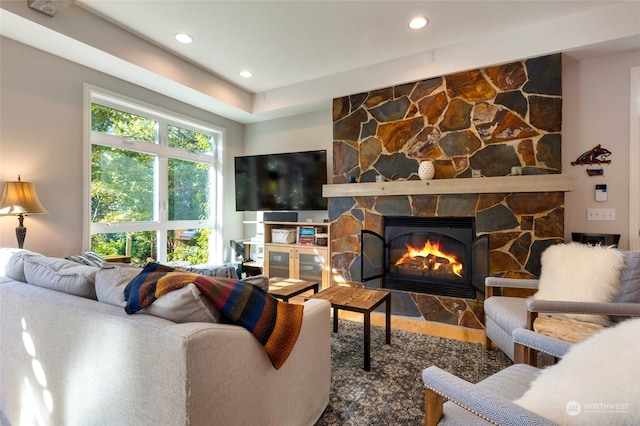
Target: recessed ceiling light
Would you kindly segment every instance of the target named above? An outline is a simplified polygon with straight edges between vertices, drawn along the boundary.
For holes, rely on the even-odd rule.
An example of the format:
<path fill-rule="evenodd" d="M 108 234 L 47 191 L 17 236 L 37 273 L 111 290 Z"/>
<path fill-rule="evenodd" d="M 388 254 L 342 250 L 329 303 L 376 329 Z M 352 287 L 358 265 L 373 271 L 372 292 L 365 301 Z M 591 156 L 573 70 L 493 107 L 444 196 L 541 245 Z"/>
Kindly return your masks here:
<path fill-rule="evenodd" d="M 176 33 L 174 36 L 176 40 L 182 43 L 187 44 L 191 43 L 193 40 L 191 36 L 185 33 Z"/>
<path fill-rule="evenodd" d="M 409 23 L 409 27 L 412 29 L 420 29 L 424 27 L 428 22 L 427 18 L 421 17 L 417 17 L 412 19 Z"/>
<path fill-rule="evenodd" d="M 248 71 L 249 70 L 244 70 L 240 72 L 240 76 L 244 77 L 245 78 L 251 78 L 253 76 L 252 72 Z"/>

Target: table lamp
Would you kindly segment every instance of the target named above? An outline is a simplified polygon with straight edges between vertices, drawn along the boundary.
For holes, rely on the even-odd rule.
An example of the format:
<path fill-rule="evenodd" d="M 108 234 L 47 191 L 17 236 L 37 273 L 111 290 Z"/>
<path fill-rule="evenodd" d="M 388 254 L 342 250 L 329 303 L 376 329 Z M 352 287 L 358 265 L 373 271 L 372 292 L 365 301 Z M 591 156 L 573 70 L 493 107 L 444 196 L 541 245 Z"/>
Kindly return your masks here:
<path fill-rule="evenodd" d="M 24 241 L 26 234 L 26 228 L 23 224 L 25 215 L 36 214 L 48 214 L 48 212 L 42 205 L 38 198 L 34 184 L 27 182 L 22 182 L 19 175 L 17 181 L 9 182 L 5 182 L 2 193 L 0 195 L 0 215 L 11 215 L 18 216 L 19 224 L 16 228 L 16 234 L 19 248 L 23 249 Z"/>

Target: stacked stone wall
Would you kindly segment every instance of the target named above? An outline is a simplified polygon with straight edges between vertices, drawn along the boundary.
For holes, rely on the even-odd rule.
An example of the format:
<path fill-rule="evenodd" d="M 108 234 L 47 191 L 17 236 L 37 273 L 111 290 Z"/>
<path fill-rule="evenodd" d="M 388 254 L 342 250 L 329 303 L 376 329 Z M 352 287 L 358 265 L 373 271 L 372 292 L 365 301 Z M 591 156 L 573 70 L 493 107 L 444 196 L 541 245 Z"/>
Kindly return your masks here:
<path fill-rule="evenodd" d="M 436 179 L 470 179 L 474 170 L 484 176 L 509 176 L 516 165 L 525 174 L 561 173 L 561 133 L 562 111 L 561 56 L 557 54 L 435 78 L 335 99 L 333 103 L 334 137 L 333 148 L 334 170 L 333 183 L 372 182 L 380 175 L 383 179 L 396 181 L 418 179 L 417 171 L 421 160 L 432 159 L 436 167 Z M 547 246 L 564 241 L 564 192 L 530 193 L 426 195 L 330 198 L 329 215 L 332 222 L 332 266 L 334 281 L 358 284 L 360 280 L 360 230 L 365 229 L 382 232 L 382 216 L 475 216 L 477 234 L 490 234 L 490 275 L 526 278 L 538 277 L 540 254 Z M 459 322 L 473 327 L 481 310 L 474 302 L 437 299 L 438 308 L 434 310 L 432 300 L 423 295 L 410 294 L 404 309 L 426 317 L 443 316 L 443 309 Z M 422 309 L 429 304 L 429 314 Z"/>

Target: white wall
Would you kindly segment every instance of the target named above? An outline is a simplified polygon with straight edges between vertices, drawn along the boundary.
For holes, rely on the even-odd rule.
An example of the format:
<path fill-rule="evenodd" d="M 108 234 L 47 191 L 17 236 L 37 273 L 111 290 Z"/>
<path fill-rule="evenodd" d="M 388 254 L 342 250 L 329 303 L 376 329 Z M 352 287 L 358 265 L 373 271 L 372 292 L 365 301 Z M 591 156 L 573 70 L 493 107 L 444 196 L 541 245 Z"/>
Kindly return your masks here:
<path fill-rule="evenodd" d="M 620 248 L 629 248 L 629 187 L 630 99 L 630 68 L 640 65 L 640 50 L 633 51 L 575 62 L 568 59 L 563 65 L 563 173 L 573 174 L 576 179 L 576 190 L 566 193 L 565 202 L 565 237 L 570 240 L 571 232 L 586 232 L 615 234 L 621 234 Z M 603 165 L 604 177 L 589 177 L 586 172 L 587 166 L 571 166 L 571 162 L 576 160 L 578 156 L 599 144 L 611 151 L 611 164 Z M 616 212 L 616 221 L 586 221 L 586 208 L 614 208 Z M 607 184 L 608 200 L 604 202 L 595 202 L 595 184 Z"/>
<path fill-rule="evenodd" d="M 0 38 L 1 63 L 0 90 L 0 181 L 16 180 L 19 173 L 24 181 L 34 182 L 41 201 L 50 214 L 41 216 L 29 216 L 24 221 L 28 230 L 24 248 L 55 256 L 64 256 L 79 253 L 86 248 L 86 241 L 82 241 L 83 199 L 82 195 L 83 163 L 83 84 L 87 83 L 149 103 L 226 129 L 225 164 L 233 164 L 233 157 L 243 152 L 244 126 L 164 96 L 5 38 Z M 225 204 L 223 235 L 225 250 L 230 245 L 226 242 L 242 233 L 242 215 L 235 212 L 233 203 Z M 18 220 L 14 217 L 0 217 L 0 247 L 17 247 L 14 228 Z M 225 199 L 234 196 L 233 181 L 233 166 L 225 170 Z"/>
<path fill-rule="evenodd" d="M 333 145 L 332 112 L 329 108 L 323 110 L 299 115 L 256 123 L 246 125 L 245 136 L 245 155 L 256 155 L 268 153 L 294 152 L 327 149 L 328 177 L 330 181 L 333 171 Z M 327 210 L 317 212 L 299 212 L 299 220 L 303 221 L 309 219 L 313 221 L 320 222 L 328 218 Z M 247 226 L 245 235 L 248 239 L 255 233 L 255 229 Z M 245 213 L 245 220 L 255 220 L 255 213 Z"/>

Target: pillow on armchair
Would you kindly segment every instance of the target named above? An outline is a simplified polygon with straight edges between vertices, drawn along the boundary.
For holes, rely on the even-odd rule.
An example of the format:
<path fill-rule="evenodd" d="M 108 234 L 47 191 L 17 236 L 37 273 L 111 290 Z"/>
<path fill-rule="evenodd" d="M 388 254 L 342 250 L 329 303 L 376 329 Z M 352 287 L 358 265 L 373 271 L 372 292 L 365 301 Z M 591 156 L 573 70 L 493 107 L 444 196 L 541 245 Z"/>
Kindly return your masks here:
<path fill-rule="evenodd" d="M 620 283 L 621 273 L 626 264 L 621 252 L 612 247 L 595 246 L 575 243 L 553 245 L 546 249 L 541 256 L 541 272 L 538 292 L 531 297 L 540 300 L 593 302 L 600 303 L 613 302 L 620 291 Z M 582 321 L 587 321 L 606 326 L 610 324 L 610 318 L 604 315 L 563 314 L 567 317 Z"/>

